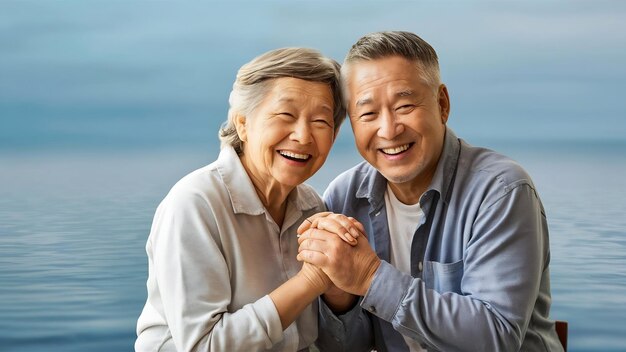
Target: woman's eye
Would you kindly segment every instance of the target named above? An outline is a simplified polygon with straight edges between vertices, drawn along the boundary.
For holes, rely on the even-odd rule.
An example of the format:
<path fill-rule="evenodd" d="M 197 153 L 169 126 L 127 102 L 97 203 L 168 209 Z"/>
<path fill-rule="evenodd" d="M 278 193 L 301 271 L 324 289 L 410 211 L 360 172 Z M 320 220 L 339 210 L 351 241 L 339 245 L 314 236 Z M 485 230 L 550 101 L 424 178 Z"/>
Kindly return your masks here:
<path fill-rule="evenodd" d="M 332 120 L 327 119 L 319 118 L 318 119 L 314 119 L 313 122 L 317 124 L 322 124 L 330 126 L 334 125 L 332 124 L 334 123 L 330 121 Z"/>

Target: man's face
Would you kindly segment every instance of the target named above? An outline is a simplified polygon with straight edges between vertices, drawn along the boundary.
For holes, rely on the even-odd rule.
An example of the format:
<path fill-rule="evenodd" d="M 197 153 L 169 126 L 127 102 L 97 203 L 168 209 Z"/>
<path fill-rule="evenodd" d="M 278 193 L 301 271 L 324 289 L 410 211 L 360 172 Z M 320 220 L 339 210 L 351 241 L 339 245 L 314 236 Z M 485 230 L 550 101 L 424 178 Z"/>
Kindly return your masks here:
<path fill-rule="evenodd" d="M 398 56 L 392 56 L 369 61 L 358 61 L 349 65 L 346 81 L 347 85 L 348 112 L 355 138 L 356 145 L 361 155 L 390 182 L 397 185 L 408 184 L 422 189 L 428 186 L 436 169 L 443 145 L 449 109 L 449 100 L 446 87 L 442 85 L 436 88 L 428 85 L 422 80 L 416 64 Z"/>

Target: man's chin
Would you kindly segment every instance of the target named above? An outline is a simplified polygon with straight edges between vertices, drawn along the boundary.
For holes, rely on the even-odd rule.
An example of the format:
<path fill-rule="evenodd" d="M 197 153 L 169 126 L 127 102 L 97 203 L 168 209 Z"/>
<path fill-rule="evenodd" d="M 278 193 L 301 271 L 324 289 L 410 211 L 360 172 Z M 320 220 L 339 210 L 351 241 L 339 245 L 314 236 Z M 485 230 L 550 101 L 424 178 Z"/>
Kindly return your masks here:
<path fill-rule="evenodd" d="M 412 172 L 401 172 L 394 170 L 387 170 L 383 171 L 379 169 L 379 172 L 386 178 L 389 183 L 396 184 L 401 184 L 413 181 L 418 173 L 414 171 Z"/>

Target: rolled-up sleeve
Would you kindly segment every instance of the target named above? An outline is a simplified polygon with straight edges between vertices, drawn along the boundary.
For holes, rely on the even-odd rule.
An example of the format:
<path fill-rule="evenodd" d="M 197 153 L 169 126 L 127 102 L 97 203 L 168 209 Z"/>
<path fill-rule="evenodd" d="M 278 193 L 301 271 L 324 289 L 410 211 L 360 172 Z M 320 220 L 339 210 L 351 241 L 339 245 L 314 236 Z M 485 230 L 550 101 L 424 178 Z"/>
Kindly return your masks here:
<path fill-rule="evenodd" d="M 395 329 L 404 335 L 419 340 L 432 349 L 446 351 L 508 351 L 519 350 L 523 340 L 539 289 L 545 259 L 547 228 L 541 204 L 532 186 L 524 182 L 508 185 L 505 192 L 482 206 L 474 221 L 471 238 L 467 244 L 463 260 L 463 273 L 460 285 L 461 293 L 449 292 L 440 293 L 427 287 L 421 279 L 404 274 L 385 262 L 379 268 L 361 306 L 372 314 L 392 323 Z"/>
<path fill-rule="evenodd" d="M 175 194 L 167 198 L 158 209 L 151 232 L 152 261 L 165 316 L 174 342 L 178 351 L 247 351 L 267 349 L 283 338 L 283 331 L 277 311 L 271 299 L 267 295 L 233 312 L 228 312 L 231 296 L 228 267 L 217 242 L 210 232 L 206 217 L 211 211 L 205 199 L 196 194 Z"/>

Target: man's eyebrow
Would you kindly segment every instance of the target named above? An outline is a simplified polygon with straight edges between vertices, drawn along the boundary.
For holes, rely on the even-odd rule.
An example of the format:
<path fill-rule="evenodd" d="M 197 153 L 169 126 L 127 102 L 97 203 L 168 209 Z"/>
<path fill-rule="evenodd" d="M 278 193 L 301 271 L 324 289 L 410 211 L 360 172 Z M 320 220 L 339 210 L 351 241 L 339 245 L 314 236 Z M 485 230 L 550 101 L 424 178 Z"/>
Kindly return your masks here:
<path fill-rule="evenodd" d="M 373 103 L 371 102 L 373 101 L 371 97 L 365 97 L 361 99 L 359 99 L 356 103 L 356 105 L 357 107 L 369 104 Z"/>
<path fill-rule="evenodd" d="M 371 97 L 365 97 L 360 99 L 355 103 L 357 107 L 365 105 L 370 104 L 374 101 Z M 414 91 L 410 89 L 406 89 L 398 92 L 395 94 L 399 97 L 403 97 L 412 96 L 414 95 Z"/>
<path fill-rule="evenodd" d="M 410 96 L 414 94 L 413 90 L 408 89 L 406 90 L 401 91 L 396 94 L 397 96 L 402 97 Z"/>
<path fill-rule="evenodd" d="M 291 97 L 287 96 L 281 96 L 277 101 L 281 103 L 285 102 L 288 103 L 293 103 L 295 99 Z"/>

